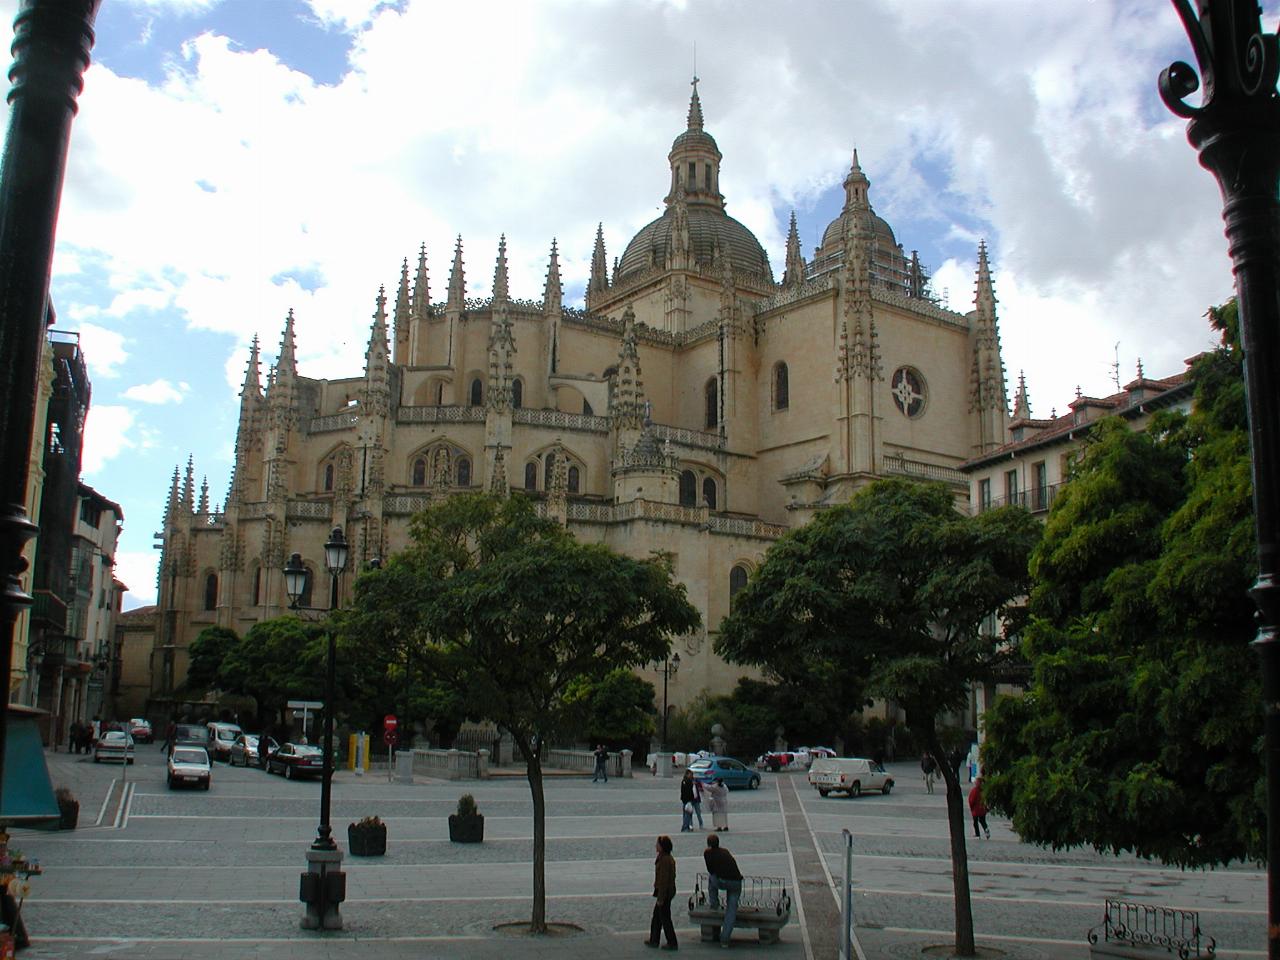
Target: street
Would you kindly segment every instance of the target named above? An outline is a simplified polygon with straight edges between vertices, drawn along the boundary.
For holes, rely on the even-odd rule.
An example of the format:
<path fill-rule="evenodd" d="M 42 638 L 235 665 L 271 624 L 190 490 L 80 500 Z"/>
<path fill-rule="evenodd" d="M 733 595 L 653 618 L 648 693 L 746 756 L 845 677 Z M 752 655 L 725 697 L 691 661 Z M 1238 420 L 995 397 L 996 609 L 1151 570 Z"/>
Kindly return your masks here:
<path fill-rule="evenodd" d="M 646 775 L 597 785 L 582 777 L 547 778 L 547 918 L 583 928 L 551 944 L 495 933 L 495 924 L 529 919 L 532 872 L 531 801 L 524 777 L 390 784 L 382 776 L 337 775 L 333 795 L 333 832 L 345 850 L 347 823 L 375 813 L 388 823 L 388 855 L 370 859 L 348 857 L 344 932 L 324 935 L 299 930 L 298 876 L 316 825 L 320 785 L 217 764 L 211 791 L 168 790 L 160 748 L 140 744 L 120 806 L 122 768 L 60 753 L 48 757 L 54 783 L 69 785 L 82 801 L 79 829 L 61 832 L 15 831 L 13 843 L 45 866 L 23 910 L 33 942 L 28 958 L 131 957 L 350 956 L 357 946 L 381 956 L 435 956 L 574 956 L 606 949 L 640 955 L 652 904 L 653 838 L 664 831 L 674 838 L 680 894 L 673 907 L 683 948 L 702 949 L 683 902 L 701 865 L 705 833 L 679 834 L 678 784 Z M 832 884 L 819 870 L 807 879 L 803 847 L 816 845 L 836 882 L 843 872 L 842 828 L 854 833 L 855 923 L 866 957 L 918 955 L 922 945 L 949 943 L 952 925 L 951 878 L 943 794 L 926 795 L 913 763 L 891 766 L 899 785 L 890 796 L 820 798 L 799 773 L 765 774 L 761 790 L 732 792 L 729 833 L 721 836 L 744 872 L 802 880 L 797 905 L 772 958 L 827 957 L 837 935 Z M 1020 844 L 1002 820 L 991 817 L 992 840 L 968 840 L 977 940 L 1017 957 L 1085 957 L 1085 933 L 1100 920 L 1105 896 L 1199 910 L 1205 935 L 1216 937 L 1220 956 L 1261 956 L 1264 945 L 1263 872 L 1249 867 L 1191 873 L 1079 851 L 1055 853 Z M 486 819 L 483 845 L 451 845 L 445 821 L 463 792 L 473 792 Z M 754 931 L 738 930 L 734 947 L 757 950 Z"/>

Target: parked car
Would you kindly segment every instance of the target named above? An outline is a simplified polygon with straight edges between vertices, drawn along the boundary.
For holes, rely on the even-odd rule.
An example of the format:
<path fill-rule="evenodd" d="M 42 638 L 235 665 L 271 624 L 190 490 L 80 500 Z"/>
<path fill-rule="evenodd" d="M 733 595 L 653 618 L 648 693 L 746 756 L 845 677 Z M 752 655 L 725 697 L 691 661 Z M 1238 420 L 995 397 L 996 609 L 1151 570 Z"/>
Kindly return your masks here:
<path fill-rule="evenodd" d="M 169 788 L 173 789 L 181 785 L 190 785 L 209 790 L 211 783 L 211 765 L 207 751 L 203 747 L 184 746 L 176 748 L 170 753 L 167 763 L 167 780 Z"/>
<path fill-rule="evenodd" d="M 232 743 L 229 755 L 229 765 L 234 766 L 259 766 L 261 761 L 260 752 L 262 736 L 257 734 L 240 734 Z M 266 737 L 268 756 L 279 746 L 274 739 Z"/>
<path fill-rule="evenodd" d="M 129 721 L 129 727 L 128 731 L 136 743 L 152 743 L 154 738 L 153 729 L 149 721 L 143 718 L 134 718 Z"/>
<path fill-rule="evenodd" d="M 130 764 L 134 764 L 134 742 L 127 732 L 117 730 L 105 731 L 95 743 L 93 757 L 95 764 L 104 760 L 115 761 Z"/>
<path fill-rule="evenodd" d="M 229 762 L 231 747 L 237 738 L 243 731 L 237 724 L 220 722 L 212 722 L 207 725 L 207 736 L 208 750 L 212 759 L 225 762 Z"/>
<path fill-rule="evenodd" d="M 801 769 L 807 768 L 811 760 L 810 755 L 802 750 L 795 751 L 773 751 L 765 754 L 757 759 L 756 766 L 774 772 L 787 768 Z"/>
<path fill-rule="evenodd" d="M 881 764 L 873 760 L 862 758 L 820 758 L 815 760 L 809 770 L 808 781 L 824 797 L 833 792 L 844 792 L 850 797 L 855 797 L 868 790 L 877 790 L 886 795 L 893 789 L 894 781 Z"/>
<path fill-rule="evenodd" d="M 207 748 L 208 738 L 207 726 L 201 724 L 175 724 L 173 739 L 169 746 L 170 753 L 179 746 L 197 746 L 203 749 Z"/>
<path fill-rule="evenodd" d="M 323 772 L 323 750 L 318 746 L 288 742 L 269 755 L 268 772 L 281 774 L 288 779 L 311 776 L 320 777 Z"/>
<path fill-rule="evenodd" d="M 760 774 L 738 760 L 729 757 L 713 756 L 708 758 L 694 761 L 687 767 L 693 774 L 694 778 L 704 783 L 709 783 L 718 777 L 731 789 L 736 788 L 757 789 L 761 781 Z"/>

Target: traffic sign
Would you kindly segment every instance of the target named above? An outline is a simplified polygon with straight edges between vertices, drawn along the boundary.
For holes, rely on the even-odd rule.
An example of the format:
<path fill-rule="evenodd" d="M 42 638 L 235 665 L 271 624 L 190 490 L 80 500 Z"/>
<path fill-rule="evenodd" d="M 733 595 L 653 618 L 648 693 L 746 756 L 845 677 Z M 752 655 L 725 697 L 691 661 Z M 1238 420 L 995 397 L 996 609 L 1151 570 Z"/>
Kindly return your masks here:
<path fill-rule="evenodd" d="M 395 730 L 398 724 L 396 716 L 392 714 L 389 714 L 384 717 L 384 729 Z"/>
<path fill-rule="evenodd" d="M 309 710 L 313 711 L 323 709 L 324 702 L 314 701 L 291 700 L 287 702 L 287 707 L 291 709 L 302 710 Z"/>

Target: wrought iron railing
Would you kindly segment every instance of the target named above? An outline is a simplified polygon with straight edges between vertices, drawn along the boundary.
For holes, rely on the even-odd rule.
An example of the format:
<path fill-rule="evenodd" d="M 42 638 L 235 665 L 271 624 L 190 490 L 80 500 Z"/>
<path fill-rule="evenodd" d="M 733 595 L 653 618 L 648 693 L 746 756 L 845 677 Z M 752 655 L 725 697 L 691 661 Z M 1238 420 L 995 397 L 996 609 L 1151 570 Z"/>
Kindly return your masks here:
<path fill-rule="evenodd" d="M 1176 953 L 1183 960 L 1193 957 L 1214 957 L 1216 952 L 1216 941 L 1211 936 L 1203 947 L 1198 912 L 1110 899 L 1105 900 L 1103 923 L 1090 929 L 1087 939 L 1090 944 L 1098 944 L 1100 931 L 1104 942 L 1157 947 Z"/>
<path fill-rule="evenodd" d="M 787 891 L 787 883 L 785 878 L 758 876 L 744 876 L 738 907 L 739 911 L 752 910 L 775 913 L 779 917 L 790 916 L 791 898 Z M 689 900 L 689 906 L 692 911 L 705 905 L 709 886 L 709 878 L 707 873 L 702 872 L 695 874 L 695 889 Z"/>

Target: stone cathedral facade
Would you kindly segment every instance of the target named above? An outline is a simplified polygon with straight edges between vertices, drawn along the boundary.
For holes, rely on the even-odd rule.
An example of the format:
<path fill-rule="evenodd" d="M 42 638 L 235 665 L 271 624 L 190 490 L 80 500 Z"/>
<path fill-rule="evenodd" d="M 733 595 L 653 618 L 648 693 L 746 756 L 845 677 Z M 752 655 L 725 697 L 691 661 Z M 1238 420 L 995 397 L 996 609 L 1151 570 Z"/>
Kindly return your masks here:
<path fill-rule="evenodd" d="M 463 490 L 522 491 L 579 537 L 637 557 L 667 550 L 704 621 L 703 631 L 676 641 L 682 665 L 670 684 L 671 703 L 731 690 L 741 671 L 717 659 L 711 644 L 732 597 L 774 540 L 880 475 L 943 479 L 965 500 L 969 482 L 957 467 L 1008 440 L 1007 394 L 986 248 L 979 247 L 974 309 L 965 315 L 938 306 L 916 255 L 907 256 L 887 223 L 874 213 L 856 153 L 844 183 L 845 205 L 808 261 L 802 254 L 793 213 L 780 282 L 756 236 L 729 215 L 718 185 L 722 155 L 705 126 L 695 83 L 685 130 L 672 142 L 664 212 L 635 235 L 609 271 L 602 232 L 597 232 L 584 310 L 564 303 L 556 244 L 552 241 L 541 299 L 516 299 L 508 288 L 505 240 L 499 240 L 491 298 L 468 298 L 461 237 L 453 251 L 444 300 L 432 303 L 426 249 L 403 266 L 394 302 L 378 292 L 363 369 L 344 379 L 316 380 L 299 374 L 294 337 L 308 335 L 290 311 L 276 358 L 264 377 L 255 339 L 244 379 L 233 472 L 224 509 L 210 509 L 207 484 L 196 494 L 193 466 L 174 474 L 162 535 L 153 701 L 159 708 L 186 673 L 186 648 L 205 626 L 219 624 L 242 632 L 287 608 L 281 569 L 290 553 L 299 552 L 325 584 L 322 545 L 333 526 L 344 528 L 356 567 L 404 547 L 410 516 L 433 501 Z"/>

